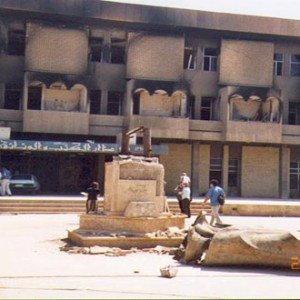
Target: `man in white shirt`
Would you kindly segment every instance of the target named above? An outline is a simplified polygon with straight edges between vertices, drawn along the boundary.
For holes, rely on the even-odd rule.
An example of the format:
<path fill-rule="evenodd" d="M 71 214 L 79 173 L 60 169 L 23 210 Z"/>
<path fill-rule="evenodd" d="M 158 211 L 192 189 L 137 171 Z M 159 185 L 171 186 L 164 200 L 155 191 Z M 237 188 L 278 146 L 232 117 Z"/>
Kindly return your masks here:
<path fill-rule="evenodd" d="M 180 178 L 180 183 L 183 183 L 188 185 L 189 187 L 191 183 L 191 181 L 189 177 L 188 177 L 186 173 L 182 173 L 182 176 Z"/>

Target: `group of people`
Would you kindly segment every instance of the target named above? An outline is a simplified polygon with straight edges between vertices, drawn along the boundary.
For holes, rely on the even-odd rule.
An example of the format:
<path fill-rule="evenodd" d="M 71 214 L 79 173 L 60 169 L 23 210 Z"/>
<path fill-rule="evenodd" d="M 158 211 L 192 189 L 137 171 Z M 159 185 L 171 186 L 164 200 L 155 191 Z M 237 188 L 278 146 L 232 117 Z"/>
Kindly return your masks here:
<path fill-rule="evenodd" d="M 219 214 L 219 211 L 225 200 L 225 193 L 223 189 L 219 185 L 218 180 L 214 179 L 210 181 L 210 186 L 207 192 L 203 202 L 203 207 L 210 199 L 211 213 L 211 218 L 210 225 L 219 224 L 223 224 Z M 192 200 L 191 197 L 191 191 L 190 187 L 191 185 L 191 181 L 189 177 L 188 177 L 186 173 L 182 173 L 180 180 L 178 184 L 175 189 L 176 196 L 178 200 L 181 213 L 186 214 L 189 219 L 191 217 L 190 204 Z"/>
<path fill-rule="evenodd" d="M 206 194 L 203 204 L 204 206 L 210 199 L 211 213 L 211 218 L 210 225 L 218 224 L 222 224 L 222 222 L 219 213 L 220 207 L 224 204 L 225 194 L 224 190 L 219 186 L 219 182 L 214 179 L 210 181 L 210 186 Z M 191 216 L 190 204 L 191 202 L 191 188 L 190 190 L 191 183 L 190 179 L 185 172 L 181 174 L 180 180 L 178 184 L 175 189 L 176 194 L 179 204 L 180 210 L 182 214 L 186 214 L 189 219 Z M 86 213 L 92 212 L 97 213 L 97 199 L 100 194 L 99 183 L 97 182 L 92 182 L 91 184 L 83 194 L 87 196 L 86 205 Z"/>

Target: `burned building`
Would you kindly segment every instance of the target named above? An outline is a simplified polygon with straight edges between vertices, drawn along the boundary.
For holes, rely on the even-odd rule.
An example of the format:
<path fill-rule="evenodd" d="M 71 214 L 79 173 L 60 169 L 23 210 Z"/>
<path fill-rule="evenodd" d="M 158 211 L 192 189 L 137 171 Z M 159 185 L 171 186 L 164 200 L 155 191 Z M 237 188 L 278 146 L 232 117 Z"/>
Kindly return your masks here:
<path fill-rule="evenodd" d="M 96 0 L 62 0 L 0 1 L 0 126 L 12 128 L 10 141 L 1 140 L 1 161 L 12 169 L 37 175 L 45 192 L 79 191 L 93 178 L 103 183 L 104 165 L 116 151 L 117 136 L 125 129 L 131 129 L 142 125 L 151 128 L 153 142 L 166 172 L 166 192 L 171 195 L 181 173 L 185 170 L 192 178 L 193 195 L 204 194 L 211 178 L 219 179 L 229 195 L 245 197 L 300 197 L 300 21 L 137 5 L 114 3 Z M 168 145 L 168 152 L 160 153 L 159 148 Z"/>

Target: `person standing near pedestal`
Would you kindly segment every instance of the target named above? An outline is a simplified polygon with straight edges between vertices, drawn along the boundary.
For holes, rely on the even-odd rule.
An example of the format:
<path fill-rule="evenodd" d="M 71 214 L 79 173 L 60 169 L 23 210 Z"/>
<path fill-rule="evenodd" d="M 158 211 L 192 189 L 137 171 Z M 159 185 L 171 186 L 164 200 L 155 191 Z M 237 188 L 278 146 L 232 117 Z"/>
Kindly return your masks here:
<path fill-rule="evenodd" d="M 98 182 L 92 182 L 91 186 L 87 189 L 87 192 L 86 211 L 87 215 L 90 211 L 92 211 L 96 213 L 97 211 L 96 207 L 96 203 L 98 198 L 97 198 L 100 193 L 99 184 Z"/>

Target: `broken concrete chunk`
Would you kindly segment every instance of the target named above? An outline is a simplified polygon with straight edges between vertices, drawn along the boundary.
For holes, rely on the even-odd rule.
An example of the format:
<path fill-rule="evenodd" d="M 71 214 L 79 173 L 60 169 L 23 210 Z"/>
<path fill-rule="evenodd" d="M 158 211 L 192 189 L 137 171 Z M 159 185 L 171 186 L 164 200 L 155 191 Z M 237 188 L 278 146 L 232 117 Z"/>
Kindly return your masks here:
<path fill-rule="evenodd" d="M 158 217 L 159 215 L 157 208 L 154 202 L 146 201 L 145 202 L 139 201 L 133 201 L 129 203 L 125 210 L 124 215 L 126 217 Z"/>
<path fill-rule="evenodd" d="M 162 277 L 171 278 L 175 277 L 177 275 L 178 271 L 178 269 L 176 267 L 172 266 L 166 266 L 168 267 L 164 267 L 160 269 L 161 275 Z"/>
<path fill-rule="evenodd" d="M 187 263 L 192 261 L 196 261 L 200 259 L 203 253 L 208 247 L 210 242 L 210 238 L 203 237 L 196 232 L 194 228 L 193 228 L 189 231 L 187 239 L 187 246 L 184 254 L 183 261 Z"/>

